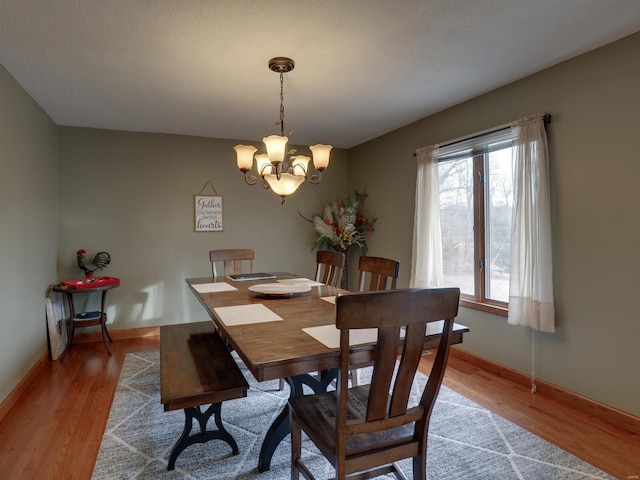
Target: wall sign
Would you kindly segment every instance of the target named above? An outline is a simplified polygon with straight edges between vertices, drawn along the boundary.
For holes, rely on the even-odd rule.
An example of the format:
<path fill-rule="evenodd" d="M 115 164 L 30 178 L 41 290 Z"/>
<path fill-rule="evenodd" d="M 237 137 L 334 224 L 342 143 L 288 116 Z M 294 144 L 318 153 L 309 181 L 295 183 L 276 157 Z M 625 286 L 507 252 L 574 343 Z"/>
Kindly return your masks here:
<path fill-rule="evenodd" d="M 223 211 L 222 196 L 200 195 L 194 195 L 194 209 L 195 231 L 198 232 L 223 231 Z"/>

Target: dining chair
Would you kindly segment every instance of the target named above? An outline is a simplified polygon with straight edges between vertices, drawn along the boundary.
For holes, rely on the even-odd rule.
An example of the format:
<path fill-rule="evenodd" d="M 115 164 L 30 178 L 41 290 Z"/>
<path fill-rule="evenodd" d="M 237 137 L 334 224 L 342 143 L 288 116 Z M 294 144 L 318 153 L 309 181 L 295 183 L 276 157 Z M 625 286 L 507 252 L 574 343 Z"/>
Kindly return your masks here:
<path fill-rule="evenodd" d="M 397 282 L 399 274 L 399 261 L 391 259 L 379 257 L 361 256 L 359 259 L 359 270 L 360 274 L 358 288 L 358 292 L 371 291 L 379 291 L 393 289 L 397 289 Z M 353 369 L 350 373 L 350 378 L 354 386 L 358 386 L 358 369 Z"/>
<path fill-rule="evenodd" d="M 316 259 L 317 264 L 316 269 L 315 280 L 330 286 L 339 287 L 341 282 L 343 271 L 345 267 L 346 256 L 342 252 L 321 250 L 317 252 Z"/>
<path fill-rule="evenodd" d="M 222 262 L 224 276 L 242 273 L 254 273 L 254 259 L 255 257 L 253 249 L 221 249 L 219 250 L 211 250 L 209 253 L 209 257 L 212 267 L 212 277 L 218 276 L 218 272 L 216 268 L 217 263 Z M 243 262 L 249 262 L 249 272 L 243 271 Z"/>
<path fill-rule="evenodd" d="M 212 268 L 212 278 L 218 277 L 218 271 L 216 267 L 216 263 L 222 263 L 223 268 L 222 273 L 226 276 L 234 274 L 247 273 L 254 273 L 254 261 L 255 255 L 253 249 L 221 249 L 209 251 L 209 257 Z M 233 350 L 233 348 L 221 332 L 220 334 L 229 350 Z M 248 262 L 249 272 L 243 271 L 243 266 Z"/>
<path fill-rule="evenodd" d="M 354 478 L 366 479 L 393 472 L 398 479 L 406 479 L 395 462 L 407 458 L 413 458 L 413 479 L 426 480 L 427 442 L 430 418 L 444 375 L 449 353 L 453 320 L 457 315 L 460 290 L 456 288 L 419 288 L 357 293 L 336 296 L 336 326 L 340 332 L 339 372 L 337 390 L 325 393 L 296 396 L 289 399 L 289 411 L 291 427 L 291 480 L 298 480 L 301 472 L 306 479 L 315 479 L 301 457 L 302 430 L 336 469 L 336 479 Z M 435 323 L 442 325 L 442 333 L 434 362 L 425 385 L 417 388 L 413 383 L 423 350 L 424 338 L 428 328 L 439 328 Z M 375 348 L 376 353 L 373 366 L 372 380 L 370 384 L 348 388 L 348 375 L 352 354 L 364 348 Z M 349 346 L 350 331 L 365 328 L 377 328 L 376 346 Z"/>
<path fill-rule="evenodd" d="M 359 269 L 360 275 L 358 289 L 359 292 L 370 291 L 378 291 L 392 289 L 396 289 L 399 272 L 399 262 L 395 260 L 379 257 L 361 256 L 359 259 Z"/>

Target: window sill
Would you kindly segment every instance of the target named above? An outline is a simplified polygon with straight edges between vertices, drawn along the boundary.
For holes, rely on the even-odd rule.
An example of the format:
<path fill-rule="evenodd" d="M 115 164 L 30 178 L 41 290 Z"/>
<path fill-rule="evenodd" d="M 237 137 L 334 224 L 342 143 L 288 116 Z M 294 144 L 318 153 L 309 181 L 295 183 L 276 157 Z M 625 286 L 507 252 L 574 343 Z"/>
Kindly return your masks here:
<path fill-rule="evenodd" d="M 471 299 L 464 298 L 460 298 L 460 305 L 465 307 L 490 313 L 503 316 L 505 317 L 508 316 L 508 305 L 500 305 L 488 303 L 479 302 Z"/>

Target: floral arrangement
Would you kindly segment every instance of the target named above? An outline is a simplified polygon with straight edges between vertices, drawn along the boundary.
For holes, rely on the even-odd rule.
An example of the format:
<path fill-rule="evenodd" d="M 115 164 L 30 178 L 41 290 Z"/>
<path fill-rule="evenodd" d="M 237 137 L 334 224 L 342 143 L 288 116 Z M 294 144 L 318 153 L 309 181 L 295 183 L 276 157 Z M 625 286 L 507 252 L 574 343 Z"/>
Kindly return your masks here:
<path fill-rule="evenodd" d="M 367 253 L 367 247 L 365 235 L 374 229 L 376 218 L 367 218 L 362 211 L 362 207 L 367 194 L 355 191 L 354 194 L 324 206 L 322 212 L 314 214 L 310 220 L 314 225 L 317 235 L 314 241 L 313 248 L 345 250 L 354 245 L 358 247 L 363 255 Z"/>

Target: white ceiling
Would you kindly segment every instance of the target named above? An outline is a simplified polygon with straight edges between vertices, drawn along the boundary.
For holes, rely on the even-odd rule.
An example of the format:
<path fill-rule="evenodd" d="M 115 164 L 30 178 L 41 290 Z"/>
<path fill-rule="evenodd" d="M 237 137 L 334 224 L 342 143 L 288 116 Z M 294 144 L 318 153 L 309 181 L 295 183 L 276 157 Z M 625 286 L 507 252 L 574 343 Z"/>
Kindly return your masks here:
<path fill-rule="evenodd" d="M 279 77 L 267 68 L 268 59 L 279 55 L 293 58 L 297 67 L 285 76 L 284 97 L 287 130 L 293 130 L 292 144 L 328 143 L 347 148 L 640 30 L 640 0 L 125 0 L 0 0 L 0 62 L 58 125 L 254 140 L 279 131 Z"/>

